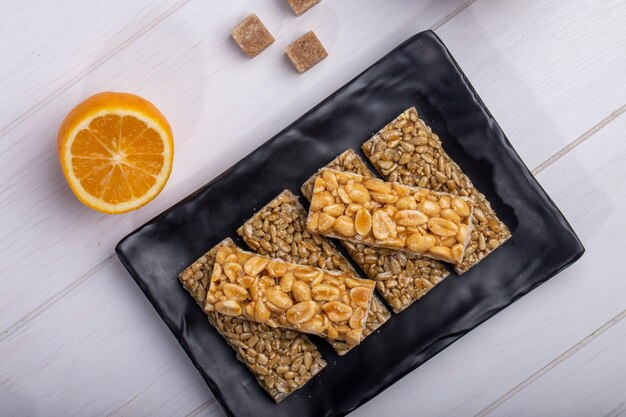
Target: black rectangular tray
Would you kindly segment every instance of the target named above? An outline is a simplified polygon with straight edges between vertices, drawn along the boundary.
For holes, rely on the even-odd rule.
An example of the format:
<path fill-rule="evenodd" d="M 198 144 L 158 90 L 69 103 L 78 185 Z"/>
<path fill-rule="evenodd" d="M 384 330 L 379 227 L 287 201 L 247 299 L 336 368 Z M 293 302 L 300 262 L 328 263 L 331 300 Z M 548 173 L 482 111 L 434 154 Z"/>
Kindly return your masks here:
<path fill-rule="evenodd" d="M 575 261 L 583 254 L 584 248 L 566 220 L 523 163 L 450 54 L 433 32 L 427 31 L 412 37 L 284 130 L 228 170 L 188 197 L 127 236 L 115 247 L 118 256 L 187 353 L 227 413 L 232 416 L 273 416 L 316 417 L 345 415 L 373 397 L 478 325 Z M 313 338 L 329 365 L 303 388 L 276 405 L 257 384 L 252 375 L 235 357 L 235 353 L 209 324 L 204 314 L 178 282 L 177 274 L 227 235 L 237 239 L 235 230 L 257 210 L 286 188 L 298 193 L 302 183 L 319 168 L 348 148 L 358 150 L 365 140 L 404 110 L 414 105 L 421 116 L 440 137 L 446 150 L 490 201 L 496 212 L 512 231 L 512 238 L 461 278 L 453 274 L 398 316 L 394 315 L 381 329 L 344 357 L 339 357 L 320 339 Z M 484 340 L 485 350 L 492 347 L 489 340 Z"/>

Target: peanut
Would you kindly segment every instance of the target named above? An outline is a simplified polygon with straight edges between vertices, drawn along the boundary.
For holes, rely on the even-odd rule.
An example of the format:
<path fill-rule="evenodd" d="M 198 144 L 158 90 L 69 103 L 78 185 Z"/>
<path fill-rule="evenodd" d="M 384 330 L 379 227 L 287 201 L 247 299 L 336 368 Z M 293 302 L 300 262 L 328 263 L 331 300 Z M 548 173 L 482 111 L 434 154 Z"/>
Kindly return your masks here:
<path fill-rule="evenodd" d="M 378 202 L 385 204 L 389 204 L 393 203 L 398 199 L 397 195 L 394 194 L 390 192 L 391 193 L 382 193 L 372 192 L 370 197 Z"/>
<path fill-rule="evenodd" d="M 352 237 L 356 235 L 356 232 L 354 222 L 350 217 L 343 215 L 337 218 L 334 223 L 333 228 L 341 235 L 347 237 Z"/>
<path fill-rule="evenodd" d="M 461 243 L 465 243 L 468 233 L 468 227 L 464 224 L 459 224 L 459 229 L 456 236 L 457 241 Z"/>
<path fill-rule="evenodd" d="M 339 301 L 332 301 L 325 304 L 322 308 L 332 322 L 340 322 L 348 320 L 351 316 L 353 312 L 352 308 L 346 304 Z"/>
<path fill-rule="evenodd" d="M 428 226 L 430 231 L 437 235 L 446 237 L 450 236 L 454 236 L 458 233 L 458 228 L 456 224 L 449 220 L 441 218 L 435 217 L 428 220 Z"/>
<path fill-rule="evenodd" d="M 266 296 L 268 307 L 272 310 L 278 310 L 278 312 L 282 312 L 293 305 L 293 303 L 289 296 L 285 293 L 277 289 L 273 288 L 269 288 L 266 292 Z M 275 309 L 271 308 L 275 306 Z"/>
<path fill-rule="evenodd" d="M 338 299 L 340 296 L 340 292 L 338 288 L 334 286 L 325 284 L 320 284 L 313 287 L 311 291 L 311 295 L 314 300 L 319 301 L 330 301 Z"/>
<path fill-rule="evenodd" d="M 401 210 L 414 210 L 418 208 L 417 203 L 414 197 L 412 196 L 406 196 L 398 199 L 395 203 L 396 207 Z"/>
<path fill-rule="evenodd" d="M 233 316 L 238 316 L 242 314 L 242 310 L 241 306 L 237 301 L 231 300 L 222 300 L 215 303 L 215 310 L 219 313 L 226 315 Z"/>
<path fill-rule="evenodd" d="M 347 344 L 351 345 L 355 345 L 359 343 L 361 338 L 362 332 L 361 330 L 354 329 L 352 330 L 351 330 L 345 334 L 346 342 Z"/>
<path fill-rule="evenodd" d="M 331 215 L 325 212 L 321 212 L 320 214 L 319 212 L 318 223 L 318 229 L 320 232 L 324 232 L 331 229 L 336 219 Z"/>
<path fill-rule="evenodd" d="M 413 251 L 425 253 L 436 244 L 436 238 L 430 235 L 423 235 L 418 233 L 414 233 L 408 237 L 406 243 L 408 248 Z"/>
<path fill-rule="evenodd" d="M 465 200 L 459 197 L 456 197 L 452 199 L 452 201 L 451 206 L 456 213 L 460 215 L 458 216 L 464 217 L 468 217 L 470 214 L 470 208 L 468 204 L 467 204 Z"/>
<path fill-rule="evenodd" d="M 418 226 L 423 224 L 428 221 L 428 216 L 422 212 L 418 210 L 400 210 L 395 213 L 395 219 L 398 224 L 405 226 Z"/>
<path fill-rule="evenodd" d="M 358 234 L 362 236 L 366 236 L 370 232 L 372 225 L 372 218 L 368 210 L 364 209 L 361 209 L 356 212 L 355 221 L 355 229 Z"/>
<path fill-rule="evenodd" d="M 350 318 L 348 323 L 351 328 L 354 329 L 362 328 L 366 310 L 364 308 L 358 307 L 360 308 L 355 309 L 351 317 Z"/>
<path fill-rule="evenodd" d="M 301 281 L 294 281 L 292 288 L 292 293 L 296 301 L 299 302 L 307 301 L 311 300 L 311 292 L 309 286 L 305 283 Z"/>
<path fill-rule="evenodd" d="M 441 209 L 440 206 L 436 203 L 430 200 L 422 200 L 419 205 L 420 210 L 427 215 L 432 217 L 433 216 L 438 216 Z"/>
<path fill-rule="evenodd" d="M 224 274 L 228 277 L 231 282 L 234 282 L 239 276 L 239 274 L 243 272 L 243 269 L 239 263 L 235 262 L 229 262 L 224 264 L 223 265 L 223 270 Z"/>
<path fill-rule="evenodd" d="M 283 262 L 276 260 L 272 260 L 267 264 L 266 268 L 269 274 L 274 277 L 280 277 L 284 275 L 286 273 L 287 269 L 287 264 Z"/>
<path fill-rule="evenodd" d="M 459 215 L 452 209 L 448 208 L 444 208 L 441 212 L 442 219 L 443 218 L 449 220 L 455 223 L 460 223 L 461 219 Z"/>
<path fill-rule="evenodd" d="M 294 273 L 295 277 L 306 282 L 314 281 L 321 273 L 323 276 L 323 272 L 319 271 L 307 266 L 302 266 L 294 269 L 293 273 Z"/>
<path fill-rule="evenodd" d="M 245 301 L 248 297 L 248 291 L 244 287 L 237 284 L 229 283 L 225 283 L 222 287 L 224 294 L 230 299 L 237 301 Z"/>
<path fill-rule="evenodd" d="M 291 292 L 295 278 L 293 272 L 289 271 L 284 273 L 280 279 L 280 287 L 282 291 L 287 292 Z"/>
<path fill-rule="evenodd" d="M 337 191 L 338 195 L 343 203 L 348 205 L 353 203 L 348 193 L 344 187 L 341 187 L 337 189 Z"/>
<path fill-rule="evenodd" d="M 370 200 L 370 195 L 366 187 L 359 183 L 355 183 L 349 193 L 350 199 L 356 203 L 363 203 Z"/>
<path fill-rule="evenodd" d="M 369 289 L 361 286 L 357 286 L 350 290 L 350 297 L 353 302 L 362 307 L 367 307 L 368 304 L 372 295 L 372 291 Z"/>
<path fill-rule="evenodd" d="M 322 174 L 325 184 L 325 188 L 328 190 L 332 192 L 338 188 L 338 184 L 337 180 L 335 176 L 332 172 L 328 171 L 324 171 Z"/>
<path fill-rule="evenodd" d="M 310 209 L 313 211 L 318 211 L 331 204 L 334 202 L 334 197 L 327 191 L 323 191 L 320 193 L 315 195 L 311 202 Z"/>
<path fill-rule="evenodd" d="M 268 259 L 256 256 L 252 256 L 245 263 L 243 267 L 244 270 L 247 275 L 256 276 L 269 264 L 270 260 Z"/>
<path fill-rule="evenodd" d="M 430 248 L 429 252 L 439 258 L 451 263 L 455 263 L 455 258 L 453 257 L 451 249 L 447 247 L 441 246 L 434 246 Z"/>
<path fill-rule="evenodd" d="M 352 216 L 356 213 L 363 208 L 363 205 L 354 203 L 353 204 L 349 204 L 346 209 L 344 214 L 348 216 Z"/>
<path fill-rule="evenodd" d="M 318 334 L 322 333 L 324 331 L 324 327 L 323 320 L 320 318 L 315 317 L 301 324 L 300 325 L 300 329 L 305 332 L 311 333 Z"/>
<path fill-rule="evenodd" d="M 221 247 L 218 251 L 216 255 L 216 264 L 223 264 L 225 261 L 226 257 L 233 254 L 233 252 L 231 248 L 225 247 Z"/>
<path fill-rule="evenodd" d="M 457 261 L 455 262 L 460 263 L 462 261 L 464 249 L 463 244 L 459 243 L 458 243 L 451 247 L 451 249 L 452 257 Z"/>
<path fill-rule="evenodd" d="M 268 321 L 270 317 L 271 313 L 265 304 L 262 300 L 258 300 L 255 302 L 254 311 L 254 319 L 259 322 L 264 323 Z"/>
<path fill-rule="evenodd" d="M 333 217 L 337 217 L 343 214 L 345 210 L 345 205 L 340 203 L 338 204 L 332 204 L 323 208 L 323 212 L 328 214 Z"/>
<path fill-rule="evenodd" d="M 390 217 L 388 213 L 382 210 L 375 210 L 372 219 L 372 231 L 376 239 L 383 240 L 396 236 L 396 225 Z"/>
<path fill-rule="evenodd" d="M 286 317 L 289 322 L 296 325 L 301 324 L 307 322 L 313 318 L 318 311 L 319 307 L 317 303 L 313 301 L 305 301 L 294 305 L 286 311 Z"/>

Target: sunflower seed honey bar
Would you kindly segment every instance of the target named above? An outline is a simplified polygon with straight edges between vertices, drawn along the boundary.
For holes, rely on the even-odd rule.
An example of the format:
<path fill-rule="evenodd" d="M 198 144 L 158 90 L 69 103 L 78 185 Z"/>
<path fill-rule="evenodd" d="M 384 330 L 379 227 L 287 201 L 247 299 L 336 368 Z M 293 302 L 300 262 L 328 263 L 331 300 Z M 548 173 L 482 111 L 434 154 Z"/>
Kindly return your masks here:
<path fill-rule="evenodd" d="M 475 203 L 472 220 L 473 228 L 463 261 L 454 267 L 457 274 L 462 274 L 478 263 L 512 236 L 510 230 L 497 216 L 486 197 L 475 188 L 471 181 L 443 149 L 440 139 L 424 121 L 419 118 L 416 109 L 413 107 L 408 109 L 381 130 L 369 140 L 362 145 L 362 149 L 379 173 L 388 180 L 411 186 L 422 187 L 471 198 Z"/>
<path fill-rule="evenodd" d="M 374 281 L 356 278 L 340 271 L 330 271 L 283 261 L 234 248 L 223 248 L 218 250 L 205 305 L 205 311 L 216 311 L 221 314 L 242 318 L 276 327 L 282 327 L 331 339 L 345 341 L 350 347 L 360 342 L 374 290 Z"/>
<path fill-rule="evenodd" d="M 259 254 L 284 260 L 290 262 L 332 270 L 338 270 L 355 277 L 359 276 L 348 260 L 341 254 L 330 240 L 321 236 L 309 233 L 305 227 L 307 212 L 299 202 L 298 197 L 288 190 L 284 190 L 241 226 L 237 231 L 249 247 Z M 390 313 L 381 301 L 374 294 L 362 337 L 365 338 L 389 319 Z M 330 343 L 339 355 L 343 355 L 349 351 L 351 347 L 343 341 L 329 339 Z"/>
<path fill-rule="evenodd" d="M 360 175 L 328 169 L 323 169 L 315 182 L 307 222 L 307 230 L 331 237 L 404 251 L 456 264 L 462 261 L 471 228 L 471 216 L 474 202 L 468 198 L 455 196 L 426 189 L 406 186 Z"/>
<path fill-rule="evenodd" d="M 431 289 L 449 275 L 443 264 L 435 260 L 394 250 L 372 247 L 359 243 L 340 241 L 346 250 L 368 277 L 376 282 L 376 287 L 379 292 L 397 314 L 427 293 Z M 352 172 L 368 177 L 373 177 L 372 173 L 354 150 L 348 149 L 324 167 L 341 171 Z M 306 181 L 300 189 L 303 194 L 309 201 L 313 193 L 313 185 L 321 170 Z"/>
<path fill-rule="evenodd" d="M 256 378 L 259 384 L 278 403 L 293 392 L 301 387 L 326 366 L 325 362 L 316 347 L 305 335 L 291 330 L 276 328 L 242 319 L 209 312 L 207 314 L 209 321 L 226 340 L 229 345 L 237 352 L 237 358 L 247 366 Z M 180 281 L 200 306 L 204 307 L 217 252 L 221 247 L 236 247 L 232 239 L 226 239 L 205 254 L 179 275 Z"/>

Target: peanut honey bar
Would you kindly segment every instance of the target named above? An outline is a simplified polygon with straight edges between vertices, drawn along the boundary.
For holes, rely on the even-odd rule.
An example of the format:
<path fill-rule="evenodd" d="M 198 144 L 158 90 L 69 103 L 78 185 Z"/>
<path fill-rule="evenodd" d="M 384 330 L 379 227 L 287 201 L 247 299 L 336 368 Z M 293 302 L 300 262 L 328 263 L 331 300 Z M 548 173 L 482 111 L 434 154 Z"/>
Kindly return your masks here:
<path fill-rule="evenodd" d="M 463 261 L 454 267 L 457 274 L 462 274 L 478 263 L 512 236 L 508 228 L 497 216 L 486 197 L 475 188 L 470 180 L 446 153 L 439 138 L 418 116 L 416 109 L 412 107 L 404 112 L 362 145 L 362 149 L 380 174 L 388 180 L 411 186 L 417 186 L 471 198 L 475 203 L 472 220 L 473 228 Z"/>
<path fill-rule="evenodd" d="M 281 259 L 290 262 L 332 270 L 339 270 L 355 277 L 359 276 L 350 263 L 337 249 L 331 241 L 321 236 L 309 233 L 305 227 L 307 212 L 299 202 L 298 197 L 288 190 L 284 190 L 240 227 L 237 232 L 251 249 L 262 255 Z M 390 313 L 380 300 L 374 294 L 362 337 L 364 338 L 373 332 L 389 319 Z M 344 342 L 330 339 L 329 342 L 339 355 L 343 355 L 349 351 L 351 347 Z"/>
<path fill-rule="evenodd" d="M 307 230 L 331 237 L 404 251 L 456 264 L 462 261 L 471 226 L 471 214 L 474 202 L 470 199 L 420 188 L 406 186 L 356 174 L 327 169 L 323 169 L 315 182 L 307 222 Z"/>
<path fill-rule="evenodd" d="M 251 14 L 241 22 L 231 31 L 231 35 L 245 54 L 252 59 L 274 42 L 274 38 L 261 21 L 256 14 Z"/>
<path fill-rule="evenodd" d="M 314 6 L 318 4 L 321 0 L 286 0 L 296 15 L 299 16 Z"/>
<path fill-rule="evenodd" d="M 370 278 L 375 280 L 377 289 L 383 297 L 397 314 L 427 293 L 432 288 L 449 275 L 443 264 L 435 260 L 393 250 L 371 247 L 364 244 L 344 241 L 340 241 L 357 264 L 366 274 Z M 348 149 L 324 167 L 343 171 L 356 173 L 368 177 L 373 177 L 372 173 L 362 160 L 353 150 Z M 309 201 L 312 195 L 315 180 L 321 170 L 306 181 L 301 188 L 303 194 Z"/>
<path fill-rule="evenodd" d="M 303 73 L 327 57 L 328 55 L 325 49 L 313 31 L 310 31 L 297 39 L 286 48 L 285 52 L 299 73 Z"/>
<path fill-rule="evenodd" d="M 262 388 L 278 403 L 283 399 L 306 383 L 326 365 L 315 345 L 304 335 L 291 330 L 270 327 L 266 325 L 210 312 L 207 314 L 209 321 L 237 353 L 237 358 L 249 368 Z M 200 306 L 204 307 L 217 252 L 221 247 L 236 247 L 232 239 L 226 239 L 205 254 L 179 275 L 180 281 Z"/>
<path fill-rule="evenodd" d="M 216 311 L 222 314 L 267 324 L 271 327 L 282 327 L 346 342 L 350 346 L 358 344 L 361 339 L 373 293 L 374 285 L 373 281 L 353 277 L 340 271 L 330 271 L 283 261 L 234 248 L 223 247 L 218 250 L 205 305 L 205 311 Z"/>

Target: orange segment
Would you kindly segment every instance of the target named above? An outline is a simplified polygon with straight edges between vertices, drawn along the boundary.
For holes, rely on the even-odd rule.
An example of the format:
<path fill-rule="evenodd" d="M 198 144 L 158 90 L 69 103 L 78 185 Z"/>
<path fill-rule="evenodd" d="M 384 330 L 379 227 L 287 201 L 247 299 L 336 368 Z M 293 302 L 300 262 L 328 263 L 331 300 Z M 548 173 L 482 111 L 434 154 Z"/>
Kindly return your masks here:
<path fill-rule="evenodd" d="M 110 159 L 112 157 L 112 153 L 102 145 L 100 141 L 88 130 L 82 130 L 77 134 L 75 139 L 72 144 L 71 151 L 72 155 L 75 156 Z"/>
<path fill-rule="evenodd" d="M 89 124 L 89 128 L 88 130 L 92 135 L 98 139 L 99 143 L 111 152 L 117 152 L 119 149 L 119 144 L 121 133 L 121 116 L 110 114 L 106 114 L 106 115 L 92 119 Z"/>
<path fill-rule="evenodd" d="M 145 193 L 154 185 L 155 181 L 154 177 L 130 165 L 122 167 L 127 179 L 131 192 L 135 195 L 141 195 Z"/>
<path fill-rule="evenodd" d="M 132 141 L 142 135 L 143 132 L 147 129 L 147 125 L 142 121 L 130 116 L 127 116 L 122 119 L 122 123 L 120 137 L 120 145 L 121 149 L 127 150 L 128 146 L 132 143 Z"/>
<path fill-rule="evenodd" d="M 160 171 L 163 164 L 163 155 L 141 154 L 129 154 L 126 159 L 126 163 L 134 167 L 142 170 L 146 173 L 154 176 L 158 175 Z"/>
<path fill-rule="evenodd" d="M 147 128 L 137 136 L 123 142 L 122 150 L 129 154 L 156 154 L 161 155 L 163 152 L 163 143 L 155 129 Z"/>
<path fill-rule="evenodd" d="M 112 168 L 111 172 L 107 179 L 101 198 L 105 201 L 109 203 L 115 204 L 127 202 L 134 198 L 125 176 L 119 164 L 115 164 Z"/>
<path fill-rule="evenodd" d="M 136 209 L 151 201 L 161 191 L 170 175 L 173 157 L 173 142 L 171 129 L 165 118 L 150 102 L 137 96 L 123 93 L 101 93 L 87 99 L 72 110 L 66 117 L 59 130 L 58 145 L 59 156 L 64 174 L 72 190 L 79 200 L 91 208 L 107 213 L 121 213 Z"/>
<path fill-rule="evenodd" d="M 89 195 L 94 196 L 99 196 L 103 193 L 103 188 L 102 184 L 107 183 L 113 167 L 109 164 L 103 164 L 103 165 L 92 171 L 80 179 L 80 184 Z"/>

